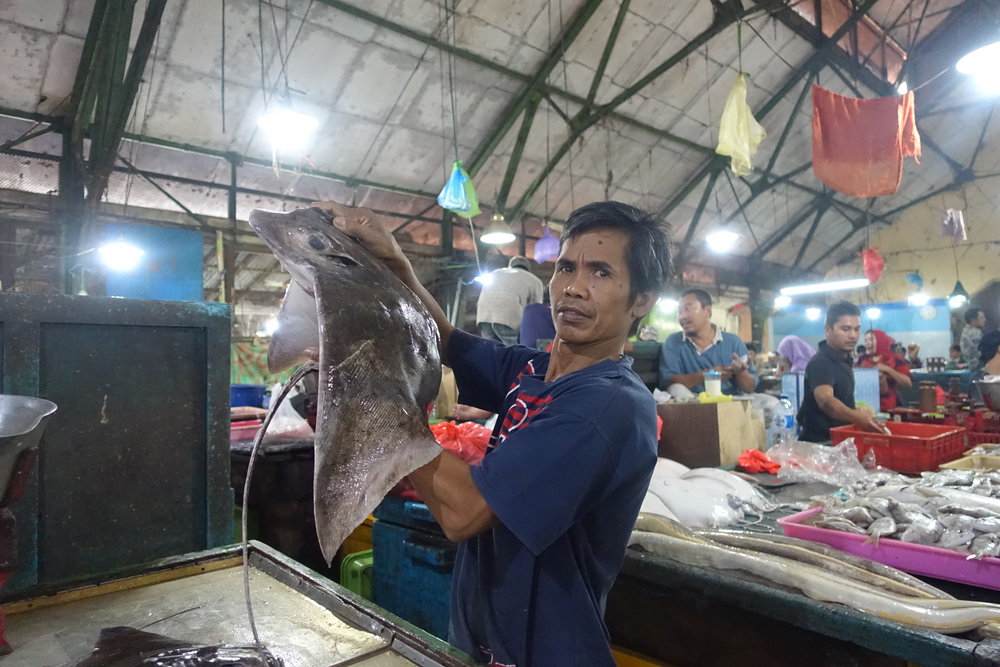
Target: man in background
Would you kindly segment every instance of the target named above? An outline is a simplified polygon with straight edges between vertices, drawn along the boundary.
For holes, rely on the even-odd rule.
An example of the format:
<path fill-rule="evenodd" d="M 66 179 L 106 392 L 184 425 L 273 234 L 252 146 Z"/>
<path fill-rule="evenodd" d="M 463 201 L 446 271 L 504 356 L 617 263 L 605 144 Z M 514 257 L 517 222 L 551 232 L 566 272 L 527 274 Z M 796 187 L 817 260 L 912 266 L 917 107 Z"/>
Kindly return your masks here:
<path fill-rule="evenodd" d="M 660 364 L 660 384 L 676 399 L 691 398 L 704 390 L 704 373 L 715 370 L 722 374 L 722 393 L 728 395 L 752 393 L 759 382 L 756 370 L 749 358 L 746 345 L 738 336 L 721 330 L 711 322 L 712 300 L 708 293 L 699 289 L 689 289 L 682 294 L 678 306 L 678 316 L 682 331 L 668 336 L 662 345 Z"/>
<path fill-rule="evenodd" d="M 518 255 L 511 258 L 506 268 L 499 268 L 487 274 L 477 305 L 477 325 L 481 337 L 501 342 L 508 346 L 515 345 L 518 341 L 518 332 L 524 309 L 528 305 L 542 302 L 545 287 L 540 279 L 530 272 L 530 261 L 526 257 Z"/>
<path fill-rule="evenodd" d="M 963 358 L 966 362 L 969 370 L 977 370 L 981 365 L 978 347 L 983 335 L 983 329 L 986 323 L 985 313 L 981 309 L 973 307 L 966 310 L 964 317 L 966 323 L 960 336 L 960 346 Z"/>
<path fill-rule="evenodd" d="M 850 424 L 867 431 L 885 432 L 884 426 L 869 412 L 855 408 L 854 398 L 854 378 L 851 354 L 860 339 L 860 310 L 856 305 L 843 301 L 835 304 L 828 309 L 825 324 L 825 340 L 819 343 L 817 353 L 806 366 L 802 401 L 797 418 L 801 428 L 799 440 L 821 443 L 830 442 L 830 428 Z"/>

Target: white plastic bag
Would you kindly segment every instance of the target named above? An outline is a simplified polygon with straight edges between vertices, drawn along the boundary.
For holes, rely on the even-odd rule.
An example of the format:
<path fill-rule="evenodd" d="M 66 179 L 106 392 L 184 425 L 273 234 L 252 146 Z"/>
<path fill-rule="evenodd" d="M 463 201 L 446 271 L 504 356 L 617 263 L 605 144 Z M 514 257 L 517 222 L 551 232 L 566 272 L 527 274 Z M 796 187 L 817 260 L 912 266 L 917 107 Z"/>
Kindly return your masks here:
<path fill-rule="evenodd" d="M 779 475 L 784 481 L 807 482 L 819 481 L 838 486 L 846 486 L 867 476 L 868 472 L 859 460 L 855 443 L 853 438 L 848 438 L 834 447 L 793 440 L 776 445 L 767 450 L 766 454 L 769 459 L 781 465 Z"/>
<path fill-rule="evenodd" d="M 729 94 L 721 117 L 718 143 L 716 153 L 731 157 L 731 169 L 736 176 L 748 175 L 752 169 L 751 160 L 761 142 L 766 136 L 766 131 L 755 119 L 746 101 L 746 74 L 740 73 Z"/>
<path fill-rule="evenodd" d="M 308 422 L 297 413 L 291 402 L 292 397 L 299 393 L 297 388 L 293 388 L 279 405 L 269 425 L 263 440 L 265 442 L 302 440 L 312 438 L 314 433 Z M 282 390 L 281 384 L 275 384 L 271 391 L 271 400 L 276 401 Z"/>

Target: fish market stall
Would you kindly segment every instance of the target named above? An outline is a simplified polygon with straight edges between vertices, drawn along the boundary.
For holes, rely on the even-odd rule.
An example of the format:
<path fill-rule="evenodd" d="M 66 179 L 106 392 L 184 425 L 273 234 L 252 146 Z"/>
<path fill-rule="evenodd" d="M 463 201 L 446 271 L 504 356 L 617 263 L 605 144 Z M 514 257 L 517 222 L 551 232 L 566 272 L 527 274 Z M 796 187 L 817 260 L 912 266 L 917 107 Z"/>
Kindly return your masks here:
<path fill-rule="evenodd" d="M 946 565 L 950 571 L 904 568 L 921 574 L 931 572 L 979 585 L 918 578 L 808 542 L 789 545 L 787 537 L 770 538 L 781 533 L 778 522 L 795 524 L 802 520 L 800 502 L 828 496 L 840 486 L 817 482 L 786 485 L 774 494 L 783 507 L 769 510 L 760 521 L 731 526 L 727 533 L 701 531 L 684 535 L 665 530 L 663 544 L 634 536 L 657 528 L 641 515 L 621 573 L 608 601 L 607 620 L 614 643 L 675 665 L 701 664 L 839 665 L 846 664 L 883 665 L 984 665 L 1000 663 L 1000 640 L 987 620 L 999 618 L 1000 608 L 979 603 L 1000 604 L 1000 591 L 981 587 L 982 581 L 964 575 L 996 569 L 987 554 L 962 567 Z M 775 567 L 769 556 L 781 548 L 802 551 L 800 544 L 811 545 L 806 552 L 784 560 L 808 562 L 807 556 L 821 562 L 822 581 L 794 563 Z M 884 537 L 877 550 L 867 543 L 867 551 L 849 550 L 885 562 L 882 551 L 915 551 L 915 546 Z M 894 581 L 856 585 L 866 579 L 855 574 L 839 581 L 836 572 L 848 570 L 862 563 L 866 574 L 890 575 Z M 930 478 L 927 493 L 941 493 L 940 480 L 954 476 L 950 472 L 943 478 Z M 834 553 L 843 563 L 829 564 L 814 553 Z M 882 473 L 873 477 L 880 488 L 894 479 Z M 974 547 L 967 553 L 952 555 L 958 560 L 977 559 Z M 849 505 L 850 501 L 828 500 L 826 509 Z M 955 615 L 968 613 L 972 623 L 954 623 Z M 862 541 L 860 536 L 845 532 L 837 539 Z M 747 545 L 755 541 L 770 545 L 757 550 Z M 921 546 L 926 551 L 944 551 L 937 547 Z M 719 544 L 740 547 L 732 551 Z M 692 470 L 680 476 L 691 478 Z M 661 493 L 669 505 L 670 496 Z"/>
<path fill-rule="evenodd" d="M 103 628 L 114 628 L 119 636 L 139 636 L 129 627 L 211 647 L 254 644 L 243 596 L 243 571 L 239 548 L 234 546 L 172 558 L 155 563 L 129 576 L 95 585 L 5 605 L 8 639 L 15 651 L 4 659 L 4 667 L 24 667 L 48 664 L 76 664 L 91 653 Z M 258 630 L 264 646 L 287 667 L 349 664 L 385 667 L 409 665 L 465 665 L 468 659 L 453 648 L 261 544 L 250 543 L 250 587 Z M 108 642 L 101 650 L 122 650 Z M 117 633 L 104 633 L 107 640 Z"/>

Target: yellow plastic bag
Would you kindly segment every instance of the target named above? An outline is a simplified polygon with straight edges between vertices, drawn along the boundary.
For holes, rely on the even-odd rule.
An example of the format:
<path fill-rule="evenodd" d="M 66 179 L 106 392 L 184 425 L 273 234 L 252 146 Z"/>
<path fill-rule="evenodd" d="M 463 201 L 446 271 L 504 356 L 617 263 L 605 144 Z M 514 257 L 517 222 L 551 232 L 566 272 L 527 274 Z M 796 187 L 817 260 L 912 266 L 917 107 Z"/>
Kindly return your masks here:
<path fill-rule="evenodd" d="M 766 131 L 755 119 L 746 101 L 746 74 L 740 73 L 729 94 L 721 119 L 718 145 L 716 151 L 719 155 L 731 156 L 731 169 L 736 176 L 748 175 L 752 169 L 751 160 L 761 142 L 766 136 Z"/>

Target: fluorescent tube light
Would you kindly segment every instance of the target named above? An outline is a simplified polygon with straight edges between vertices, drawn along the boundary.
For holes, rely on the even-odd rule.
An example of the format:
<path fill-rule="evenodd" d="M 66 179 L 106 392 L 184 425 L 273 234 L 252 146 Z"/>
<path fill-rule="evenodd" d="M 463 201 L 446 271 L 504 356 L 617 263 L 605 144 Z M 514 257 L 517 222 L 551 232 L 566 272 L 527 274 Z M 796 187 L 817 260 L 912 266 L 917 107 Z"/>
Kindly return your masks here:
<path fill-rule="evenodd" d="M 784 295 L 798 295 L 822 292 L 855 289 L 868 286 L 869 282 L 867 278 L 857 278 L 837 281 L 807 284 L 781 288 L 780 293 Z"/>

